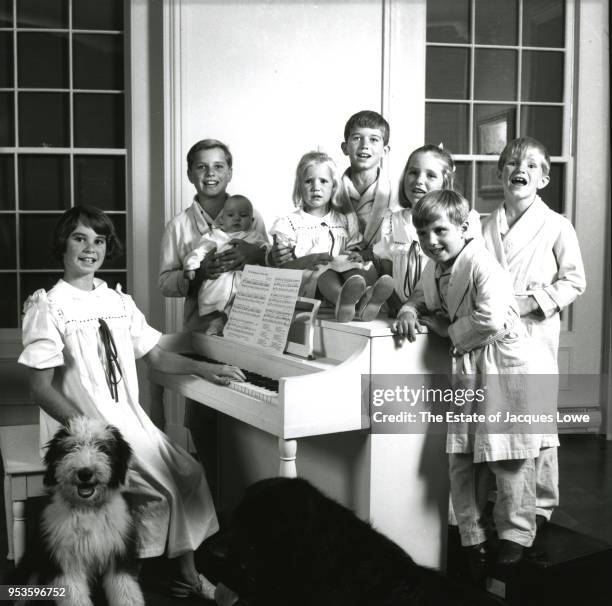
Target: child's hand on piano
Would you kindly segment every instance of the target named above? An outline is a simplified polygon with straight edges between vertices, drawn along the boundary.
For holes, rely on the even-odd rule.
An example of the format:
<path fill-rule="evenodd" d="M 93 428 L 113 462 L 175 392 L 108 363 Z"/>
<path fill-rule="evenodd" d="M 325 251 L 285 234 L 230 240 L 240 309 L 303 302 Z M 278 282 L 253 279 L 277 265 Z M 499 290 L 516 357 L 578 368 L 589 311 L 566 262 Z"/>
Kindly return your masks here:
<path fill-rule="evenodd" d="M 232 381 L 245 381 L 246 378 L 241 369 L 235 366 L 202 362 L 199 365 L 202 370 L 196 374 L 209 381 L 217 384 L 228 385 L 232 379 Z"/>
<path fill-rule="evenodd" d="M 416 313 L 413 309 L 408 309 L 400 312 L 396 320 L 392 325 L 392 332 L 400 338 L 407 338 L 410 342 L 414 342 L 416 339 L 416 335 L 420 333 L 420 324 Z"/>

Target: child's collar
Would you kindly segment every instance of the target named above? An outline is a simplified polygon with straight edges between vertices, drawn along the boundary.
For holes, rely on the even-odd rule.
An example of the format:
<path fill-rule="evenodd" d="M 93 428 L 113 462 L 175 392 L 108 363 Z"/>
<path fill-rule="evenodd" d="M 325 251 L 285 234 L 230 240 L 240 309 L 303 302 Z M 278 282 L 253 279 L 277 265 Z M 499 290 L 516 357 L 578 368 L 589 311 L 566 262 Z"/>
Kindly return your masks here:
<path fill-rule="evenodd" d="M 503 207 L 504 213 L 508 227 L 510 227 L 517 221 L 531 208 L 541 199 L 537 193 L 528 203 L 515 205 L 513 201 L 509 203 L 505 198 L 504 200 Z"/>
<path fill-rule="evenodd" d="M 380 180 L 381 167 L 377 167 L 375 177 L 371 180 L 365 178 L 358 177 L 361 173 L 354 174 L 352 167 L 348 167 L 345 172 L 347 179 L 357 195 L 361 196 Z M 364 187 L 362 186 L 366 183 L 368 184 Z"/>

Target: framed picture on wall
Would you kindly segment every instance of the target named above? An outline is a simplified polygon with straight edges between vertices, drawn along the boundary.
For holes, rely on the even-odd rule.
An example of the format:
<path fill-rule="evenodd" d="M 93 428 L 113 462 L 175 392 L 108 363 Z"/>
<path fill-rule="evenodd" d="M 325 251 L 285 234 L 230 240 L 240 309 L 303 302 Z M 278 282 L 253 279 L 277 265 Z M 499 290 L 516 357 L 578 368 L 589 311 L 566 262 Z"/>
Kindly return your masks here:
<path fill-rule="evenodd" d="M 514 137 L 514 110 L 506 111 L 487 117 L 476 124 L 477 132 L 478 153 L 498 157 L 508 141 Z M 484 198 L 498 197 L 504 192 L 497 176 L 497 160 L 490 162 L 479 162 L 477 174 L 477 190 L 478 196 Z"/>

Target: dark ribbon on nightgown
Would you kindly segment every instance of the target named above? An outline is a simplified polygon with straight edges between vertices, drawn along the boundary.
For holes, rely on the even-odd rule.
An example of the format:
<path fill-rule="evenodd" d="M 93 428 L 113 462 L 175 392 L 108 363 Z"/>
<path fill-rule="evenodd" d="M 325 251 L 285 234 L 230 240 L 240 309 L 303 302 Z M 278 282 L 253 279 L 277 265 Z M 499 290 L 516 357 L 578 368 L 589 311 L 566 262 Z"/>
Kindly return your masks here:
<path fill-rule="evenodd" d="M 321 222 L 321 226 L 328 228 L 328 234 L 330 238 L 331 242 L 330 255 L 333 255 L 333 251 L 335 244 L 335 240 L 334 236 L 330 227 L 326 222 Z"/>
<path fill-rule="evenodd" d="M 404 294 L 408 297 L 413 293 L 421 276 L 422 270 L 421 264 L 420 246 L 418 242 L 413 241 L 407 254 L 407 269 L 404 281 Z"/>
<path fill-rule="evenodd" d="M 105 373 L 110 392 L 115 401 L 118 402 L 118 390 L 117 386 L 122 378 L 122 372 L 119 364 L 116 346 L 111 332 L 107 324 L 103 319 L 99 319 L 99 329 L 102 342 L 104 349 L 106 361 L 105 369 Z"/>

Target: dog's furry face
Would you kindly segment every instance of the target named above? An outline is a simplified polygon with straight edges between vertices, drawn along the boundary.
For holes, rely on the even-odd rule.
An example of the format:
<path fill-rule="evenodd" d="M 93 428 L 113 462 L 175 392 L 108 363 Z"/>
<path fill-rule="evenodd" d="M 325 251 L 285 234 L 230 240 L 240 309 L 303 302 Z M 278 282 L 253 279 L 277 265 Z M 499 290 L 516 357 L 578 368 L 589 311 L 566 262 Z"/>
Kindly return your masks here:
<path fill-rule="evenodd" d="M 44 483 L 68 502 L 75 507 L 96 507 L 107 500 L 109 492 L 115 490 L 124 483 L 132 450 L 117 428 L 99 421 L 81 417 L 74 417 L 56 433 L 50 442 L 44 459 L 47 469 L 44 478 Z"/>

